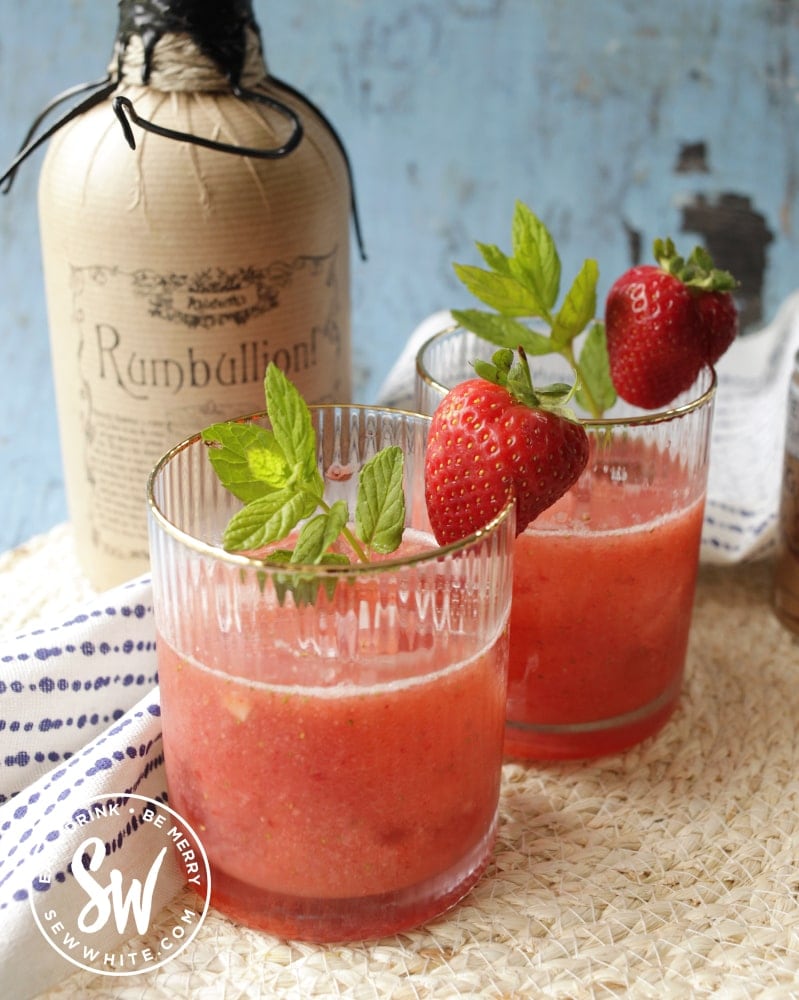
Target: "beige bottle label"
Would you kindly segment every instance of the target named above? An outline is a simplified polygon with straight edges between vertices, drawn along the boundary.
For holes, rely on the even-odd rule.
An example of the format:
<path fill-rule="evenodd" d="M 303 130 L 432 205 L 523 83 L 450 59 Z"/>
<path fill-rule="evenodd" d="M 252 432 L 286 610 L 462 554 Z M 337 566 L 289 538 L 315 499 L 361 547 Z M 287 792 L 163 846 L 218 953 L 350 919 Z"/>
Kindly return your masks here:
<path fill-rule="evenodd" d="M 91 536 L 77 539 L 95 586 L 106 587 L 148 568 L 145 485 L 154 463 L 170 448 L 207 425 L 264 408 L 263 375 L 269 360 L 285 370 L 310 402 L 349 399 L 349 335 L 344 326 L 348 296 L 340 284 L 339 250 L 320 256 L 300 256 L 264 267 L 210 268 L 194 274 L 172 273 L 107 266 L 70 266 L 73 335 L 53 338 L 55 372 L 60 396 L 74 398 L 78 425 L 62 436 L 71 508 L 82 513 L 75 532 Z"/>

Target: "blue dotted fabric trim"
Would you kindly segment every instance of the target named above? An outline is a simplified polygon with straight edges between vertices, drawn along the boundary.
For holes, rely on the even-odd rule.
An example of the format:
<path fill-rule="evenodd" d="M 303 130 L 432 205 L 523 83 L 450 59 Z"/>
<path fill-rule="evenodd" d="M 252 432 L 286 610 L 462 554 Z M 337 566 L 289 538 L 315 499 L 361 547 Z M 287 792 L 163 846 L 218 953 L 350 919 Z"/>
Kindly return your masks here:
<path fill-rule="evenodd" d="M 66 823 L 85 807 L 91 797 L 101 794 L 141 793 L 143 782 L 148 784 L 148 795 L 166 801 L 161 740 L 159 696 L 155 690 L 122 719 L 72 757 L 65 765 L 54 769 L 0 809 L 0 913 L 15 901 L 26 900 L 36 875 L 43 870 L 42 854 L 47 844 L 58 842 Z M 40 884 L 37 891 L 47 891 L 48 885 Z"/>
<path fill-rule="evenodd" d="M 69 758 L 0 807 L 0 965 L 3 977 L 30 979 L 30 961 L 36 961 L 36 977 L 43 982 L 54 982 L 64 973 L 63 959 L 53 950 L 44 946 L 33 915 L 35 895 L 46 894 L 56 882 L 62 885 L 71 881 L 70 864 L 78 834 L 68 832 L 96 796 L 136 794 L 165 803 L 167 799 L 161 732 L 159 692 L 157 688 L 149 692 L 121 718 Z M 108 853 L 121 852 L 119 864 L 127 871 L 144 877 L 153 857 L 137 834 L 145 829 L 134 815 L 124 816 L 117 831 L 105 848 Z M 35 942 L 35 958 L 30 950 Z"/>
<path fill-rule="evenodd" d="M 12 799 L 54 766 L 66 761 L 111 724 L 119 720 L 157 683 L 154 621 L 149 576 L 141 577 L 98 598 L 64 621 L 0 641 L 0 804 Z"/>

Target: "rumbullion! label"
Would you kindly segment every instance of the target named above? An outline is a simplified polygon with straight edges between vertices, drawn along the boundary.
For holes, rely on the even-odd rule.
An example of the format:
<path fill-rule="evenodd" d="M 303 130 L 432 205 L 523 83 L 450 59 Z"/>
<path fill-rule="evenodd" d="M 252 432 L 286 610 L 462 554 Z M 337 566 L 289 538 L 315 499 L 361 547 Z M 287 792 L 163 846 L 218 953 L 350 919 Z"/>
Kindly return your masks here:
<path fill-rule="evenodd" d="M 348 337 L 340 319 L 346 298 L 339 286 L 338 250 L 271 263 L 266 267 L 212 268 L 193 274 L 165 274 L 145 269 L 132 272 L 113 266 L 71 266 L 73 316 L 77 337 L 74 346 L 79 380 L 85 497 L 95 549 L 111 559 L 140 561 L 144 570 L 147 558 L 145 483 L 151 469 L 163 452 L 211 423 L 264 409 L 263 378 L 268 361 L 273 361 L 295 381 L 310 402 L 341 401 L 349 387 L 337 384 L 334 373 L 348 371 Z"/>

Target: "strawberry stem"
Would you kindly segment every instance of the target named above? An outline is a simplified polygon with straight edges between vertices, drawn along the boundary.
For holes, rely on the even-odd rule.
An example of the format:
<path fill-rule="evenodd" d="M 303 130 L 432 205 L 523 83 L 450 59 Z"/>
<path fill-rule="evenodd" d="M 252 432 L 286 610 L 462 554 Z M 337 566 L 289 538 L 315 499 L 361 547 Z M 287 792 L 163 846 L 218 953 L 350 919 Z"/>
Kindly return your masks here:
<path fill-rule="evenodd" d="M 576 419 L 568 406 L 576 390 L 576 384 L 556 383 L 541 387 L 534 386 L 527 356 L 523 347 L 519 346 L 515 352 L 508 348 L 501 348 L 495 352 L 491 362 L 477 359 L 472 364 L 477 374 L 482 378 L 505 389 L 515 401 L 528 407 L 558 413 L 572 420 Z"/>

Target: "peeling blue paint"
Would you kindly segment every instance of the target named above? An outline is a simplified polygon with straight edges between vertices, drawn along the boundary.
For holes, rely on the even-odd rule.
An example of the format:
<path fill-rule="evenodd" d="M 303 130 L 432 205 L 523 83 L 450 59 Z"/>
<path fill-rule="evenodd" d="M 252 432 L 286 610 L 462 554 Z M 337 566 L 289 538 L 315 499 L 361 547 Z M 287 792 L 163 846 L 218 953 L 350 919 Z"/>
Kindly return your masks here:
<path fill-rule="evenodd" d="M 472 304 L 453 276 L 452 260 L 476 262 L 475 238 L 507 246 L 513 201 L 522 198 L 547 220 L 561 245 L 565 273 L 573 273 L 586 255 L 600 261 L 600 293 L 631 261 L 648 256 L 653 238 L 672 234 L 680 243 L 713 242 L 716 255 L 743 269 L 746 320 L 751 326 L 766 322 L 797 285 L 799 250 L 799 0 L 681 0 L 645 5 L 629 0 L 254 0 L 271 70 L 310 95 L 326 112 L 345 140 L 353 163 L 369 261 L 353 266 L 353 327 L 359 400 L 372 398 L 409 331 L 434 308 Z M 0 449 L 6 517 L 0 531 L 1 549 L 65 517 L 39 258 L 35 198 L 38 164 L 20 173 L 11 197 L 0 200 L 0 301 L 3 314 L 0 359 L 8 391 L 0 395 Z M 102 74 L 111 52 L 116 23 L 116 3 L 49 3 L 45 20 L 21 4 L 0 3 L 0 160 L 9 159 L 37 110 L 51 97 L 72 84 Z M 38 440 L 36 469 L 28 461 L 27 425 Z"/>

